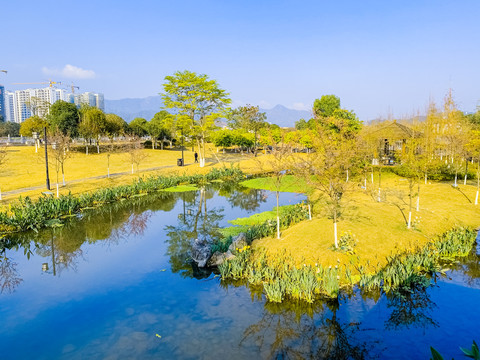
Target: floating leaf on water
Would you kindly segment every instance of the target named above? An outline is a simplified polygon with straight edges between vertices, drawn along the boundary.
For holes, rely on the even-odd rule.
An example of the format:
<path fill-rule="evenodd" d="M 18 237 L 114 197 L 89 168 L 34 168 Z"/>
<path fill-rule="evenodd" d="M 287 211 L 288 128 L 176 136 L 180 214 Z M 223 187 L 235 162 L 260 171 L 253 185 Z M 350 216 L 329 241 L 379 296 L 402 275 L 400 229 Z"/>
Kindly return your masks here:
<path fill-rule="evenodd" d="M 155 333 L 156 337 L 161 338 L 161 335 L 157 334 L 156 335 Z"/>
<path fill-rule="evenodd" d="M 165 272 L 167 270 L 165 269 L 161 269 L 160 272 Z"/>

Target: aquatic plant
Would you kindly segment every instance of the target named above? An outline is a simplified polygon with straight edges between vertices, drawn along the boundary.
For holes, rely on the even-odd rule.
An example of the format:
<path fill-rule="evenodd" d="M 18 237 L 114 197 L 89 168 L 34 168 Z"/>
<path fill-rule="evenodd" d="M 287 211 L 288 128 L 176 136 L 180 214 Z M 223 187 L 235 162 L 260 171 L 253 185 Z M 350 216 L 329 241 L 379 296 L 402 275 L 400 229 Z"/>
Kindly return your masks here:
<path fill-rule="evenodd" d="M 60 218 L 78 213 L 83 210 L 100 206 L 105 204 L 146 195 L 152 193 L 184 183 L 199 185 L 218 179 L 238 180 L 244 176 L 241 170 L 237 167 L 215 168 L 205 175 L 189 175 L 155 176 L 140 179 L 129 185 L 124 185 L 111 188 L 100 189 L 91 193 L 84 193 L 78 196 L 69 195 L 62 195 L 58 198 L 45 195 L 34 201 L 30 197 L 20 198 L 14 203 L 10 204 L 8 210 L 0 212 L 0 227 L 4 232 L 32 230 L 37 230 L 45 226 L 47 220 Z"/>

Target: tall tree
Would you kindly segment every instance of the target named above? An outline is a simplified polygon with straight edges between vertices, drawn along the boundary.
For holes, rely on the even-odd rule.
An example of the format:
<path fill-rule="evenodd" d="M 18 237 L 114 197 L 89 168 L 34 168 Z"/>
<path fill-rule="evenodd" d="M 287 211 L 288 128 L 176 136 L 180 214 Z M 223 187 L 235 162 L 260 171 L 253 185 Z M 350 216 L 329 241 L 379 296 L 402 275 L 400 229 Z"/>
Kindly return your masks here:
<path fill-rule="evenodd" d="M 137 117 L 130 122 L 128 126 L 130 131 L 134 136 L 141 137 L 147 134 L 147 130 L 146 129 L 147 125 L 147 121 L 143 118 Z"/>
<path fill-rule="evenodd" d="M 31 137 L 33 132 L 35 132 L 39 133 L 43 131 L 43 128 L 47 126 L 48 124 L 45 120 L 36 115 L 26 119 L 25 121 L 20 124 L 20 135 L 24 136 Z"/>
<path fill-rule="evenodd" d="M 78 136 L 78 131 L 80 120 L 79 111 L 75 104 L 59 100 L 52 105 L 46 118 L 49 124 L 51 132 L 54 133 L 58 130 L 62 132 L 65 135 L 69 135 L 72 137 Z"/>
<path fill-rule="evenodd" d="M 327 215 L 332 219 L 334 227 L 334 239 L 335 247 L 338 248 L 337 224 L 343 209 L 343 202 L 344 196 L 351 186 L 352 183 L 346 181 L 347 171 L 351 168 L 356 156 L 357 140 L 356 134 L 352 135 L 347 124 L 340 119 L 333 118 L 329 121 L 335 122 L 336 131 L 318 124 L 315 134 L 312 140 L 314 151 L 306 156 L 298 163 L 297 170 L 303 174 L 308 183 L 325 197 Z"/>
<path fill-rule="evenodd" d="M 112 113 L 108 113 L 110 114 L 105 114 L 105 133 L 109 138 L 113 140 L 114 137 L 119 136 L 124 133 L 125 133 L 128 126 L 124 119 L 117 115 Z"/>
<path fill-rule="evenodd" d="M 238 107 L 238 108 L 232 110 L 229 115 L 228 118 L 229 125 L 234 129 L 242 129 L 248 132 L 252 132 L 254 135 L 254 154 L 256 157 L 257 139 L 257 135 L 262 128 L 266 126 L 266 114 L 259 111 L 259 107 L 250 105 L 246 104 L 248 105 Z"/>
<path fill-rule="evenodd" d="M 172 76 L 165 76 L 166 83 L 163 86 L 165 91 L 162 94 L 165 109 L 175 109 L 178 115 L 186 116 L 190 121 L 189 127 L 193 136 L 196 140 L 199 151 L 200 163 L 201 167 L 205 166 L 205 141 L 208 135 L 215 126 L 215 120 L 220 117 L 223 109 L 231 102 L 226 91 L 220 88 L 215 80 L 209 80 L 207 75 L 203 74 L 199 75 L 193 72 L 187 70 L 182 72 L 178 71 Z"/>
<path fill-rule="evenodd" d="M 163 139 L 167 138 L 170 139 L 173 131 L 174 119 L 173 115 L 164 110 L 163 111 L 157 112 L 154 116 L 146 125 L 146 129 L 147 133 L 151 136 L 152 142 L 152 149 L 156 148 L 158 139 L 162 139 L 161 143 L 161 147 L 163 151 Z"/>
<path fill-rule="evenodd" d="M 86 139 L 95 139 L 97 147 L 97 151 L 99 154 L 99 143 L 101 136 L 105 133 L 106 125 L 106 117 L 102 110 L 95 107 L 88 106 L 84 106 L 81 110 L 81 118 L 80 131 L 85 138 Z"/>
<path fill-rule="evenodd" d="M 313 112 L 315 117 L 319 118 L 323 118 L 332 116 L 335 110 L 340 109 L 340 98 L 334 95 L 324 95 L 319 99 L 315 99 L 313 106 Z"/>

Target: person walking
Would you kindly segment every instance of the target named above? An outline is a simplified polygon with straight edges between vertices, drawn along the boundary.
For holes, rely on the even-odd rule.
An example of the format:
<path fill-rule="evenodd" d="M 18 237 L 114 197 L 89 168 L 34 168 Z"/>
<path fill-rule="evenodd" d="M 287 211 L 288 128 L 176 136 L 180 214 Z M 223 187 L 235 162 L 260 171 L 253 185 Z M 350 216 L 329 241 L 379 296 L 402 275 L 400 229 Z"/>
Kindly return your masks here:
<path fill-rule="evenodd" d="M 198 163 L 198 154 L 196 151 L 194 154 L 195 163 Z"/>

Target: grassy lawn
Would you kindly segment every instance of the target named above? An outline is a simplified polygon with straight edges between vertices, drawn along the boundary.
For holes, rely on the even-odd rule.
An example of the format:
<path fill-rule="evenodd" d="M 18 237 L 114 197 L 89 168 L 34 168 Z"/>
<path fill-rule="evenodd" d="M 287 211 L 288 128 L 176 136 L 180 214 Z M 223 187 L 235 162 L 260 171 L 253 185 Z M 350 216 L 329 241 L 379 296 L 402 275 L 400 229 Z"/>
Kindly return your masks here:
<path fill-rule="evenodd" d="M 128 153 L 113 153 L 110 157 L 110 174 L 121 173 L 125 174 L 108 178 L 94 179 L 89 178 L 107 175 L 108 156 L 106 152 L 97 153 L 96 148 L 92 146 L 88 155 L 84 153 L 72 151 L 65 163 L 65 174 L 66 186 L 62 186 L 61 172 L 59 172 L 60 194 L 76 194 L 102 188 L 128 184 L 142 176 L 157 175 L 207 173 L 214 167 L 229 166 L 233 165 L 238 166 L 247 173 L 255 173 L 261 171 L 266 155 L 255 158 L 251 155 L 243 155 L 239 153 L 216 153 L 213 147 L 207 150 L 207 165 L 202 169 L 194 161 L 193 153 L 190 148 L 184 151 L 185 167 L 176 167 L 177 158 L 181 158 L 181 151 L 177 149 L 171 150 L 159 150 L 145 149 L 141 151 L 147 156 L 139 165 L 138 171 L 134 167 L 134 174 L 131 174 L 131 162 Z M 10 146 L 8 150 L 6 161 L 0 171 L 0 187 L 3 193 L 15 190 L 41 186 L 42 188 L 14 194 L 4 194 L 2 204 L 4 205 L 20 196 L 38 197 L 45 190 L 45 164 L 43 148 L 36 153 L 33 146 Z M 57 177 L 56 169 L 53 159 L 49 159 L 49 168 L 51 189 L 55 192 Z M 153 168 L 161 168 L 156 170 L 149 170 Z"/>
<path fill-rule="evenodd" d="M 367 266 L 371 272 L 387 263 L 386 257 L 395 253 L 414 249 L 425 244 L 436 236 L 457 225 L 476 227 L 480 226 L 480 207 L 470 203 L 460 191 L 452 187 L 450 183 L 441 183 L 433 182 L 426 185 L 421 184 L 420 193 L 420 211 L 413 210 L 412 218 L 415 228 L 408 230 L 401 212 L 394 204 L 401 201 L 393 195 L 387 195 L 386 202 L 377 202 L 372 197 L 359 187 L 345 196 L 346 207 L 338 224 L 339 236 L 348 231 L 354 234 L 357 240 L 354 255 L 333 251 L 334 238 L 333 223 L 322 211 L 324 203 L 319 199 L 314 208 L 316 216 L 310 221 L 304 221 L 283 231 L 280 240 L 272 237 L 254 241 L 254 248 L 265 248 L 270 255 L 275 256 L 284 252 L 293 256 L 298 265 L 305 263 L 319 263 L 325 266 L 345 265 L 351 268 L 350 264 Z M 382 189 L 387 190 L 396 189 L 404 192 L 404 200 L 408 202 L 407 180 L 390 173 L 383 173 L 382 178 Z M 473 202 L 475 197 L 476 186 L 470 185 L 459 185 L 460 190 Z M 249 184 L 256 184 L 263 188 L 272 189 L 268 184 L 272 179 L 255 179 Z M 406 215 L 408 218 L 408 207 L 404 205 Z M 286 184 L 296 183 L 289 179 Z"/>

